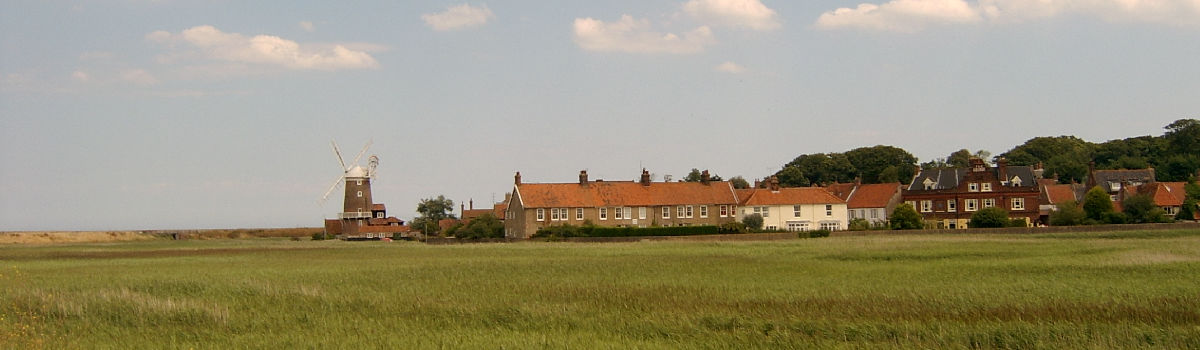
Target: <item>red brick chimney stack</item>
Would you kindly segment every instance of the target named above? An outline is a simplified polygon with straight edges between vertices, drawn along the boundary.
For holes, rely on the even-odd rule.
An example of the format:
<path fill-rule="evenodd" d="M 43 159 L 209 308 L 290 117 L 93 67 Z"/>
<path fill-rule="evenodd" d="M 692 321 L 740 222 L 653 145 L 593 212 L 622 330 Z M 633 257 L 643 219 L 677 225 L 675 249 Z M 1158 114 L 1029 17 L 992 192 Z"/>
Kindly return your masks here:
<path fill-rule="evenodd" d="M 517 185 L 521 185 L 522 181 L 521 180 L 521 175 L 519 171 L 515 174 L 514 178 L 516 186 Z"/>
<path fill-rule="evenodd" d="M 588 175 L 586 170 L 581 170 L 579 174 L 579 184 L 585 187 L 588 183 Z"/>
<path fill-rule="evenodd" d="M 640 183 L 644 186 L 650 186 L 651 181 L 651 177 L 649 172 L 645 169 L 643 169 L 640 180 Z"/>

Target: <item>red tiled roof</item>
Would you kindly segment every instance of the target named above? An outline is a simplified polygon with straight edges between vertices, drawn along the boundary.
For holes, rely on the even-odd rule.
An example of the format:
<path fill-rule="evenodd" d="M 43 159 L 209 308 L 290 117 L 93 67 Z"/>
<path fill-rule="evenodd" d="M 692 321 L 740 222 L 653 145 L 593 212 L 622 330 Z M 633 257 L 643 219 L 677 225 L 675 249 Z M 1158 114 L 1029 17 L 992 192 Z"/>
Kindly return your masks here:
<path fill-rule="evenodd" d="M 476 218 L 481 216 L 485 214 L 489 214 L 493 213 L 493 209 L 467 209 L 469 210 L 464 210 L 461 216 L 462 220 L 468 220 Z"/>
<path fill-rule="evenodd" d="M 372 204 L 371 210 L 374 211 L 385 211 L 385 205 L 380 203 L 376 203 L 378 204 Z"/>
<path fill-rule="evenodd" d="M 696 182 L 656 182 L 647 186 L 637 182 L 618 182 L 598 181 L 581 185 L 577 183 L 538 183 L 519 184 L 516 189 L 525 208 L 584 207 L 629 206 L 649 206 L 695 204 L 737 204 L 732 185 L 725 181 L 704 183 Z"/>
<path fill-rule="evenodd" d="M 1187 184 L 1183 182 L 1159 182 L 1152 184 L 1147 184 L 1142 186 L 1150 186 L 1151 195 L 1156 205 L 1161 206 L 1181 206 L 1186 196 L 1184 186 Z"/>
<path fill-rule="evenodd" d="M 1043 190 L 1048 201 L 1046 204 L 1059 204 L 1068 201 L 1077 201 L 1073 185 L 1069 184 L 1056 184 L 1052 185 L 1043 185 Z"/>
<path fill-rule="evenodd" d="M 746 198 L 741 198 L 741 205 L 783 205 L 806 204 L 841 203 L 845 203 L 845 201 L 835 196 L 824 188 L 818 187 L 792 187 L 790 188 L 781 188 L 777 191 L 773 191 L 766 189 L 756 189 Z"/>
<path fill-rule="evenodd" d="M 498 203 L 494 205 L 493 211 L 493 215 L 498 219 L 502 220 L 506 217 L 505 212 L 507 211 L 508 203 Z"/>
<path fill-rule="evenodd" d="M 898 182 L 893 183 L 873 184 L 867 184 L 859 185 L 852 193 L 847 203 L 847 208 L 882 208 L 886 207 L 893 197 L 900 192 L 902 185 Z"/>
<path fill-rule="evenodd" d="M 851 196 L 855 189 L 856 185 L 855 183 L 835 183 L 827 186 L 826 185 L 826 189 L 835 196 L 844 200 L 847 200 Z"/>

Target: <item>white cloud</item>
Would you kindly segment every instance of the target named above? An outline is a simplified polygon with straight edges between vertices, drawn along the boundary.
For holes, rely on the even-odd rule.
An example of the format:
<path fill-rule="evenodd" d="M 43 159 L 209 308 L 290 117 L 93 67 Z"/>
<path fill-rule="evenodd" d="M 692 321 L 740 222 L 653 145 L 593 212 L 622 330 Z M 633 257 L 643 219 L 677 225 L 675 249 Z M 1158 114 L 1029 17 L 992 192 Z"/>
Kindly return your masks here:
<path fill-rule="evenodd" d="M 76 80 L 81 82 L 85 82 L 89 81 L 90 77 L 87 73 L 81 70 L 76 70 L 71 74 L 72 78 Z"/>
<path fill-rule="evenodd" d="M 691 0 L 683 5 L 684 11 L 695 18 L 724 25 L 744 27 L 756 30 L 774 30 L 780 27 L 777 14 L 774 10 L 767 7 L 758 0 Z"/>
<path fill-rule="evenodd" d="M 316 29 L 314 24 L 310 21 L 302 21 L 298 23 L 298 25 L 301 29 L 307 32 L 315 32 Z"/>
<path fill-rule="evenodd" d="M 330 70 L 374 68 L 378 67 L 378 62 L 366 52 L 349 49 L 342 45 L 334 45 L 328 48 L 310 44 L 302 45 L 294 41 L 268 35 L 259 35 L 247 37 L 237 33 L 225 33 L 212 26 L 204 25 L 186 29 L 176 35 L 165 31 L 156 31 L 145 35 L 148 40 L 166 44 L 173 48 L 184 47 L 192 50 L 158 57 L 160 62 L 170 62 L 177 58 L 197 55 L 203 58 L 229 62 L 279 66 L 291 69 L 309 69 Z"/>
<path fill-rule="evenodd" d="M 852 28 L 886 31 L 911 32 L 920 30 L 932 24 L 973 23 L 982 19 L 977 9 L 963 0 L 894 0 L 880 5 L 864 3 L 854 8 L 841 8 L 821 14 L 816 23 L 817 27 L 827 29 Z"/>
<path fill-rule="evenodd" d="M 448 7 L 444 12 L 425 14 L 421 15 L 422 20 L 429 26 L 435 30 L 442 31 L 462 29 L 480 26 L 486 24 L 488 20 L 495 17 L 493 13 L 486 5 L 481 7 L 475 7 L 467 4 Z"/>
<path fill-rule="evenodd" d="M 141 69 L 128 69 L 130 70 L 125 70 L 120 73 L 120 79 L 123 81 L 144 86 L 154 85 L 158 83 L 158 79 L 154 77 L 151 73 Z"/>
<path fill-rule="evenodd" d="M 591 18 L 576 18 L 573 25 L 575 42 L 583 49 L 591 51 L 639 53 L 659 53 L 682 54 L 698 53 L 716 41 L 710 28 L 706 26 L 702 26 L 681 35 L 670 33 L 662 33 L 653 31 L 649 20 L 636 20 L 628 15 L 623 15 L 619 21 L 608 23 Z"/>
<path fill-rule="evenodd" d="M 894 0 L 881 4 L 863 3 L 854 8 L 841 8 L 821 14 L 815 25 L 820 28 L 829 29 L 851 28 L 884 31 L 915 32 L 932 25 L 986 22 L 993 23 L 1014 23 L 1067 15 L 1079 15 L 1095 17 L 1114 22 L 1141 22 L 1196 27 L 1200 26 L 1200 0 L 981 0 L 970 2 L 963 0 Z"/>
<path fill-rule="evenodd" d="M 716 66 L 715 69 L 720 72 L 733 73 L 733 74 L 745 72 L 746 68 L 736 63 L 728 61 Z"/>

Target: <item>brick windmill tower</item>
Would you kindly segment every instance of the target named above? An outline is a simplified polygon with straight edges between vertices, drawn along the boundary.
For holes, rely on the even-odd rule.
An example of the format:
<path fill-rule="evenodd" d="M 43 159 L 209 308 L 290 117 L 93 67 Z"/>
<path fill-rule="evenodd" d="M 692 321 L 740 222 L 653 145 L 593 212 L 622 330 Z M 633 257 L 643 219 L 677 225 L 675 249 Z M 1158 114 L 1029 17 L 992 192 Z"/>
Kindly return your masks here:
<path fill-rule="evenodd" d="M 344 160 L 335 141 L 331 143 L 343 172 L 334 182 L 322 197 L 322 203 L 341 185 L 345 188 L 342 212 L 338 213 L 337 219 L 325 219 L 326 233 L 346 239 L 379 239 L 390 237 L 394 233 L 405 233 L 407 228 L 399 218 L 386 216 L 386 208 L 382 203 L 373 203 L 371 184 L 376 175 L 379 158 L 373 154 L 368 159 L 366 168 L 357 164 L 373 142 L 368 142 L 348 166 Z"/>

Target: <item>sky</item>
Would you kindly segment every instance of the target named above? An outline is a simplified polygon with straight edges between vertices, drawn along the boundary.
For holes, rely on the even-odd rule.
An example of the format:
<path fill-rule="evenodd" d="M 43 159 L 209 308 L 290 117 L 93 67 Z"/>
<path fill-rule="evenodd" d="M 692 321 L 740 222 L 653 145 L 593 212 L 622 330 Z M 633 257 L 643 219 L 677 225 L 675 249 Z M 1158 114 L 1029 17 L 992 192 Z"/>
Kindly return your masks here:
<path fill-rule="evenodd" d="M 1092 142 L 1163 133 L 1164 126 L 1177 119 L 1198 117 L 1200 101 L 1200 0 L 696 0 L 459 2 L 455 1 L 351 1 L 347 2 L 123 0 L 0 2 L 0 230 L 101 230 L 314 227 L 341 210 L 340 193 L 321 204 L 321 196 L 343 173 L 330 145 L 336 139 L 347 162 L 367 143 L 380 160 L 372 194 L 397 217 L 411 219 L 419 199 L 442 196 L 483 209 L 512 189 L 515 171 L 527 182 L 574 182 L 585 168 L 593 179 L 635 180 L 644 167 L 660 180 L 668 174 L 678 179 L 695 167 L 725 177 L 763 178 L 800 154 L 835 152 L 882 144 L 904 148 L 925 162 L 963 148 L 1000 153 L 1037 136 L 1073 135 Z"/>

